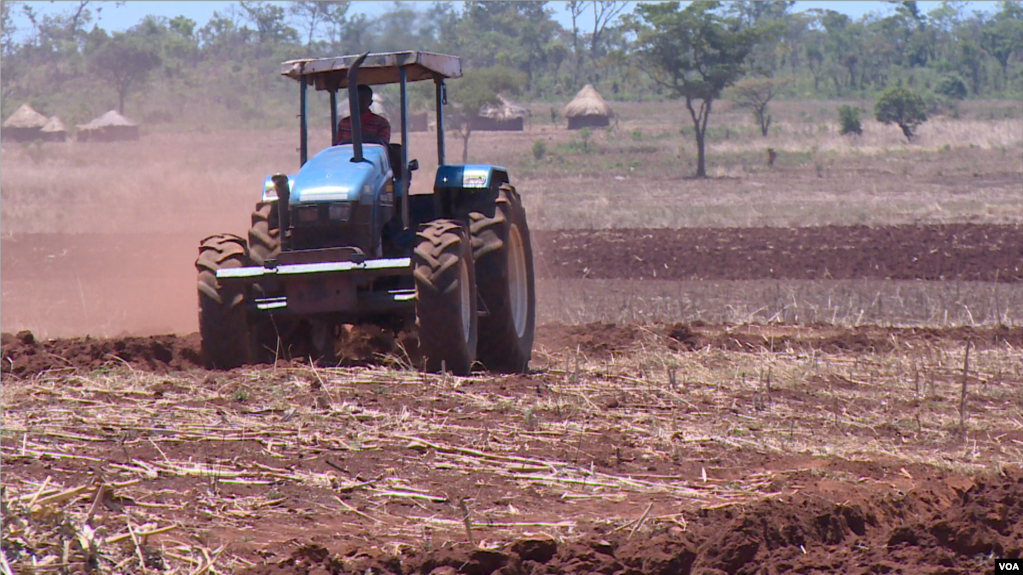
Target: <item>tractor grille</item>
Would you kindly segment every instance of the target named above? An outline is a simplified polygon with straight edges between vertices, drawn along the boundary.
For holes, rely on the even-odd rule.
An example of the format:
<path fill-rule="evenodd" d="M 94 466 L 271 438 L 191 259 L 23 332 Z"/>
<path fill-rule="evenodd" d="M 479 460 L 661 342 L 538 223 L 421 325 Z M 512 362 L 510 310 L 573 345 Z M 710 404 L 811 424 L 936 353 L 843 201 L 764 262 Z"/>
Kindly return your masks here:
<path fill-rule="evenodd" d="M 291 247 L 298 250 L 341 247 L 357 247 L 367 254 L 376 253 L 370 207 L 357 204 L 322 203 L 311 205 L 296 205 L 293 209 Z M 341 215 L 347 215 L 347 221 L 339 221 Z"/>

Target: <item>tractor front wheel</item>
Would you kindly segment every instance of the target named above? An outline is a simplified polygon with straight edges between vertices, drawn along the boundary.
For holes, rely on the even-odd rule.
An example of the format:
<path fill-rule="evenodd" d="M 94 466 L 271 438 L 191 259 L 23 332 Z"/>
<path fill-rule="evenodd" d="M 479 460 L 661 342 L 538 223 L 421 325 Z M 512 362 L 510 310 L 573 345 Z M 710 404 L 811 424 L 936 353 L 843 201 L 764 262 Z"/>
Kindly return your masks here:
<path fill-rule="evenodd" d="M 201 341 L 201 354 L 205 367 L 213 369 L 228 369 L 253 362 L 255 352 L 253 341 L 248 323 L 244 288 L 224 286 L 216 279 L 217 269 L 245 267 L 249 264 L 248 250 L 244 239 L 232 234 L 219 234 L 204 239 L 199 248 L 199 256 L 195 263 L 198 273 L 199 322 Z"/>
<path fill-rule="evenodd" d="M 523 206 L 515 188 L 504 183 L 500 188 L 491 215 L 481 212 L 470 213 L 472 239 L 478 289 L 486 312 L 480 319 L 478 354 L 479 360 L 488 370 L 516 373 L 527 372 L 533 344 L 535 324 L 535 293 L 533 260 L 530 235 Z"/>
<path fill-rule="evenodd" d="M 280 234 L 277 201 L 267 202 L 263 201 L 258 203 L 251 216 L 251 226 L 248 232 L 249 255 L 253 263 L 258 266 L 262 266 L 268 258 L 276 258 L 280 253 Z"/>
<path fill-rule="evenodd" d="M 445 369 L 457 375 L 469 375 L 476 358 L 477 332 L 477 293 L 475 272 L 470 241 L 464 226 L 456 220 L 436 220 L 422 225 L 417 233 L 413 262 L 417 298 L 416 309 L 421 352 L 425 358 L 427 370 L 435 372 Z"/>

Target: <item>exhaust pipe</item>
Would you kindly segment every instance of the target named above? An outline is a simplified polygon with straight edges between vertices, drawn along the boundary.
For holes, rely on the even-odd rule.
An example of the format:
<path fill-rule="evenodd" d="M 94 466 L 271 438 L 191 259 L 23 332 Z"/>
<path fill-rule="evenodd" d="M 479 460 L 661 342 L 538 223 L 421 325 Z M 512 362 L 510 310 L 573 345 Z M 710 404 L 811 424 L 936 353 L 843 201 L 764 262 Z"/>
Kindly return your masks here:
<path fill-rule="evenodd" d="M 290 248 L 287 233 L 290 229 L 290 188 L 287 175 L 283 174 L 276 174 L 271 177 L 278 197 L 278 202 L 281 250 L 286 251 Z"/>
<path fill-rule="evenodd" d="M 352 132 L 353 155 L 352 162 L 363 162 L 363 157 L 360 110 L 357 85 L 357 73 L 359 68 L 367 57 L 370 52 L 365 52 L 356 59 L 349 68 L 347 75 L 347 85 L 350 110 L 350 120 Z"/>

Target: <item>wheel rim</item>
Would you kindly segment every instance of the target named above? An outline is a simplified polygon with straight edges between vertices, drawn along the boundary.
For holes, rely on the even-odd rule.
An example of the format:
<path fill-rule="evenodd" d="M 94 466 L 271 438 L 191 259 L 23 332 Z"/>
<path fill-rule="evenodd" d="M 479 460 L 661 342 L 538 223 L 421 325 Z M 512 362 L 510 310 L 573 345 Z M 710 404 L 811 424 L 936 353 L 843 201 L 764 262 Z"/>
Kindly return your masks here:
<path fill-rule="evenodd" d="M 511 309 L 515 330 L 518 337 L 522 338 L 525 334 L 528 311 L 528 281 L 526 269 L 526 256 L 522 238 L 517 226 L 513 224 L 510 229 L 508 258 L 509 266 L 509 292 Z"/>
<path fill-rule="evenodd" d="M 468 343 L 470 339 L 471 317 L 472 309 L 470 297 L 470 286 L 467 262 L 463 259 L 460 264 L 460 272 L 459 285 L 461 309 L 460 308 L 464 342 Z"/>

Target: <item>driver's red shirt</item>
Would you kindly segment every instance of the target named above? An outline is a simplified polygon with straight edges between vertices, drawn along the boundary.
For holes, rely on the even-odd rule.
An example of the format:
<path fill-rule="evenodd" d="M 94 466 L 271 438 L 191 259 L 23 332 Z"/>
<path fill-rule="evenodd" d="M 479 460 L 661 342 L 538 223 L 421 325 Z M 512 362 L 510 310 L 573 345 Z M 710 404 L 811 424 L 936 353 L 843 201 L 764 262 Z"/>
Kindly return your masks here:
<path fill-rule="evenodd" d="M 388 121 L 384 118 L 372 112 L 365 112 L 360 116 L 362 135 L 363 141 L 379 140 L 385 143 L 390 143 L 390 126 Z M 337 134 L 337 138 L 334 144 L 346 143 L 350 143 L 352 140 L 351 117 L 347 117 L 340 120 L 338 124 Z"/>

